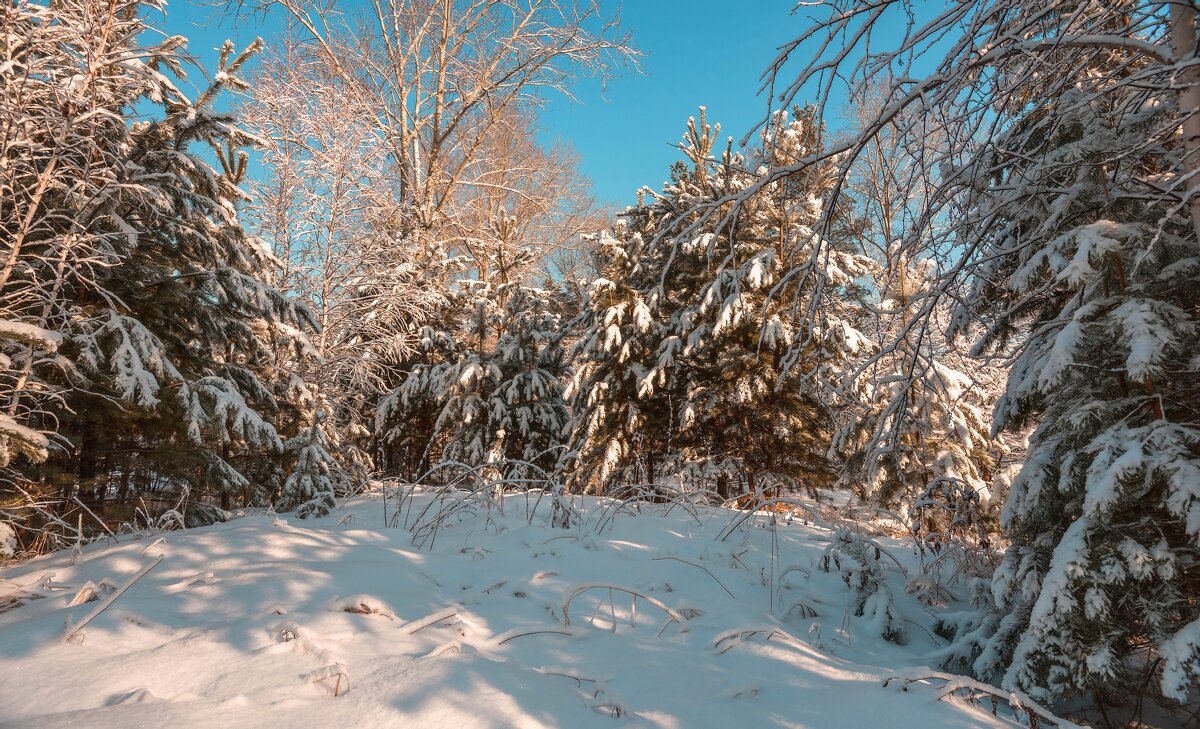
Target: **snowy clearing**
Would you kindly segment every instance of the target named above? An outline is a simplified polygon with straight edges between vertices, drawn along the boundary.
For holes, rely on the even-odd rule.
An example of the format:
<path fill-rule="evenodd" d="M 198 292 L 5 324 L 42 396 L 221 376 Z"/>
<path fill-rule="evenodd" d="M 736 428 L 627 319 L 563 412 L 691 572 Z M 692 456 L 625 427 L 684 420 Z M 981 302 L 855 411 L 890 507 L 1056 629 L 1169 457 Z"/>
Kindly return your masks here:
<path fill-rule="evenodd" d="M 258 513 L 201 529 L 87 547 L 76 561 L 63 551 L 0 572 L 0 716 L 5 727 L 254 727 L 269 726 L 574 727 L 1017 727 L 1002 702 L 994 717 L 990 697 L 974 705 L 959 697 L 980 687 L 918 667 L 939 641 L 929 632 L 933 618 L 906 589 L 896 566 L 887 573 L 895 610 L 904 621 L 903 646 L 880 639 L 878 621 L 852 615 L 851 593 L 836 570 L 820 569 L 832 529 L 718 509 L 578 499 L 571 529 L 552 528 L 551 497 L 509 496 L 502 502 L 459 495 L 418 494 L 396 509 L 375 495 L 351 501 L 325 518 L 305 521 Z M 878 541 L 903 564 L 914 555 L 901 542 Z"/>

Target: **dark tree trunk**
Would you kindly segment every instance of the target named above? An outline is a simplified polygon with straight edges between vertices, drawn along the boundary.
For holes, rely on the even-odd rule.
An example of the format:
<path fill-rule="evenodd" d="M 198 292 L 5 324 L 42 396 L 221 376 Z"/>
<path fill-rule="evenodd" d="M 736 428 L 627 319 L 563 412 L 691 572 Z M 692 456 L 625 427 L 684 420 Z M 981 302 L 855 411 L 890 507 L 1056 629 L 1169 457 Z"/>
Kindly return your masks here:
<path fill-rule="evenodd" d="M 730 497 L 730 491 L 729 476 L 723 472 L 717 479 L 717 492 L 719 497 L 724 501 L 728 501 Z"/>
<path fill-rule="evenodd" d="M 83 431 L 80 438 L 80 445 L 76 464 L 77 488 L 76 494 L 81 498 L 85 499 L 95 504 L 99 502 L 102 494 L 101 490 L 97 487 L 97 460 L 96 439 L 91 430 L 90 424 L 84 423 Z"/>

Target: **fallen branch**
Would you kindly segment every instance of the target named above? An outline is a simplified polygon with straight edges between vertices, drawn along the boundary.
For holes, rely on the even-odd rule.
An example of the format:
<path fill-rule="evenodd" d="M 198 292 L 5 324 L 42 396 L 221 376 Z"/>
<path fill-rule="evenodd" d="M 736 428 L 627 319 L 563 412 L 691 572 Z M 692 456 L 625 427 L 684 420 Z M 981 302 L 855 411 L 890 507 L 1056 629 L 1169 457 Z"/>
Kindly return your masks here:
<path fill-rule="evenodd" d="M 448 607 L 418 619 L 411 621 L 400 626 L 400 628 L 410 634 L 414 634 L 419 631 L 455 616 L 457 615 L 457 607 Z"/>
<path fill-rule="evenodd" d="M 901 691 L 907 691 L 910 684 L 917 683 L 943 682 L 937 700 L 945 700 L 960 692 L 965 692 L 962 698 L 973 704 L 979 705 L 979 699 L 985 697 L 991 699 L 993 715 L 997 710 L 999 705 L 1003 704 L 1009 707 L 1015 717 L 1024 717 L 1030 726 L 1038 726 L 1041 721 L 1047 721 L 1062 729 L 1083 729 L 1078 725 L 1058 717 L 1046 710 L 1021 691 L 1006 691 L 967 677 L 935 671 L 925 668 L 918 668 L 884 678 L 883 685 L 886 689 L 892 682 L 901 681 Z"/>
<path fill-rule="evenodd" d="M 552 628 L 549 629 L 539 629 L 522 631 L 519 629 L 496 636 L 496 646 L 502 645 L 516 638 L 546 634 L 569 636 L 575 635 L 574 631 Z"/>
<path fill-rule="evenodd" d="M 161 555 L 159 558 L 142 569 L 110 595 L 77 624 L 69 629 L 64 637 L 64 641 L 69 641 L 90 622 L 109 607 L 134 584 L 148 573 L 164 559 Z"/>
<path fill-rule="evenodd" d="M 591 683 L 598 683 L 597 679 L 588 678 L 546 668 L 533 668 L 533 670 L 544 675 L 561 677 L 575 680 L 581 688 L 584 682 Z"/>

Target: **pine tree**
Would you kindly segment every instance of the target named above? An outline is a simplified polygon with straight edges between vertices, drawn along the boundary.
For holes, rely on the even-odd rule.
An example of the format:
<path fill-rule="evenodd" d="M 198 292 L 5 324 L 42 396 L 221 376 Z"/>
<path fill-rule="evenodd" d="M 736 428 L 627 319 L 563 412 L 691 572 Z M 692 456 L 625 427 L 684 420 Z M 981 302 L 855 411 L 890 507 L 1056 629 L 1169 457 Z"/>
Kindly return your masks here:
<path fill-rule="evenodd" d="M 990 437 L 991 373 L 957 353 L 951 343 L 942 342 L 917 314 L 927 302 L 934 273 L 932 260 L 911 261 L 895 247 L 888 253 L 888 270 L 880 283 L 876 339 L 884 344 L 862 362 L 854 391 L 858 398 L 839 434 L 837 446 L 849 455 L 841 478 L 867 502 L 889 509 L 903 520 L 923 544 L 938 550 L 951 540 L 987 546 L 996 530 L 999 506 L 1004 493 L 993 493 L 1006 449 L 1001 440 Z"/>
<path fill-rule="evenodd" d="M 443 361 L 415 365 L 403 385 L 391 393 L 380 406 L 377 417 L 387 441 L 411 441 L 424 447 L 423 458 L 428 465 L 459 465 L 480 470 L 487 477 L 545 481 L 553 473 L 561 457 L 568 418 L 562 390 L 568 372 L 562 345 L 562 325 L 548 304 L 551 292 L 519 286 L 501 286 L 494 296 L 476 286 L 474 314 L 462 334 L 463 345 L 444 335 L 437 336 Z M 491 306 L 498 298 L 504 301 L 502 310 Z"/>
<path fill-rule="evenodd" d="M 14 207 L 4 213 L 19 246 L 12 247 L 5 316 L 61 336 L 53 370 L 42 377 L 59 397 L 54 408 L 40 407 L 39 426 L 57 429 L 60 445 L 39 475 L 58 482 L 60 495 L 102 499 L 117 479 L 125 496 L 131 470 L 172 491 L 194 482 L 198 498 L 265 502 L 272 497 L 249 476 L 282 445 L 270 416 L 276 405 L 271 382 L 264 381 L 273 334 L 283 330 L 296 348 L 304 348 L 303 328 L 312 323 L 302 307 L 262 281 L 275 260 L 260 242 L 248 236 L 237 219 L 248 155 L 239 148 L 252 141 L 230 115 L 212 110 L 223 88 L 245 88 L 238 74 L 258 44 L 237 55 L 229 43 L 222 50 L 215 82 L 192 100 L 166 74 L 183 77 L 182 37 L 147 46 L 152 31 L 148 14 L 162 9 L 156 2 L 99 3 L 92 0 L 70 0 L 47 7 L 22 2 L 10 10 L 27 35 L 9 38 L 9 49 L 34 76 L 32 83 L 10 86 L 23 135 L 7 139 Z M 23 388 L 36 374 L 33 357 L 26 356 L 6 408 L 14 413 L 30 407 Z M 160 117 L 133 121 L 139 104 L 160 109 Z M 211 149 L 208 159 L 195 148 Z"/>
<path fill-rule="evenodd" d="M 668 365 L 679 349 L 678 341 L 665 342 L 665 326 L 658 308 L 665 305 L 657 286 L 665 261 L 661 248 L 647 250 L 661 211 L 650 206 L 627 211 L 612 232 L 601 232 L 596 242 L 601 277 L 590 282 L 571 359 L 578 363 L 565 393 L 573 414 L 570 460 L 565 465 L 572 491 L 603 494 L 615 483 L 652 485 L 666 469 L 675 416 L 673 403 L 680 401 L 680 394 L 667 373 L 654 370 L 658 364 Z"/>
<path fill-rule="evenodd" d="M 433 375 L 456 360 L 459 355 L 453 330 L 447 322 L 439 322 L 440 326 L 430 324 L 422 328 L 415 355 L 408 359 L 408 374 L 400 383 L 381 398 L 375 410 L 374 433 L 379 454 L 377 462 L 383 470 L 409 480 L 417 479 L 427 472 L 433 463 L 432 458 L 438 450 L 435 428 L 441 409 L 441 399 Z"/>
<path fill-rule="evenodd" d="M 474 465 L 487 464 L 501 469 L 506 478 L 544 479 L 551 474 L 562 455 L 562 440 L 568 418 L 563 397 L 563 383 L 568 372 L 561 342 L 561 326 L 556 316 L 546 310 L 547 291 L 520 288 L 508 295 L 503 317 L 504 327 L 491 351 L 482 356 L 474 355 L 440 373 L 445 402 L 435 429 L 449 433 L 442 458 Z"/>
<path fill-rule="evenodd" d="M 673 332 L 684 342 L 686 394 L 679 436 L 689 462 L 702 471 L 710 466 L 741 483 L 744 492 L 777 494 L 803 486 L 814 488 L 831 484 L 837 467 L 829 456 L 835 414 L 853 359 L 867 343 L 861 332 L 860 279 L 871 271 L 870 261 L 851 252 L 839 239 L 853 223 L 846 211 L 832 216 L 834 223 L 827 237 L 812 228 L 821 217 L 823 198 L 831 182 L 828 166 L 816 166 L 765 186 L 742 204 L 728 222 L 707 223 L 711 230 L 678 247 L 677 260 L 691 260 L 698 277 L 698 292 L 670 319 Z M 734 159 L 728 153 L 717 171 L 701 176 L 714 180 L 711 196 L 719 200 L 746 188 L 756 179 L 755 170 L 784 165 L 822 150 L 824 129 L 810 107 L 775 115 L 753 162 Z M 698 142 L 708 135 L 692 132 L 688 135 Z"/>
<path fill-rule="evenodd" d="M 311 411 L 309 425 L 283 444 L 283 451 L 291 456 L 292 467 L 282 485 L 275 507 L 279 511 L 294 511 L 301 518 L 325 516 L 335 507 L 337 494 L 345 495 L 355 487 L 355 479 L 333 455 L 335 442 L 331 437 L 327 403 L 318 409 Z"/>
<path fill-rule="evenodd" d="M 962 319 L 977 311 L 991 326 L 979 343 L 980 350 L 1015 342 L 1018 355 L 997 408 L 995 428 L 1019 429 L 1033 423 L 1027 458 L 1001 515 L 1011 543 L 992 585 L 996 606 L 974 629 L 961 631 L 958 658 L 980 675 L 1008 686 L 1054 696 L 1087 693 L 1123 697 L 1137 670 L 1137 653 L 1152 649 L 1163 661 L 1163 692 L 1182 701 L 1200 672 L 1200 518 L 1200 408 L 1195 389 L 1196 290 L 1195 232 L 1171 201 L 1143 195 L 1141 180 L 1155 176 L 1170 185 L 1179 142 L 1150 132 L 1168 125 L 1177 108 L 1173 102 L 1146 103 L 1139 90 L 1104 76 L 1020 116 L 979 167 L 1000 172 L 974 180 L 977 189 L 963 226 L 987 219 L 985 265 L 977 274 Z M 1123 64 L 1120 50 L 1111 50 L 1109 61 Z"/>
<path fill-rule="evenodd" d="M 3 158 L 0 221 L 6 248 L 0 276 L 0 394 L 2 401 L 0 459 L 7 465 L 18 452 L 35 461 L 47 459 L 55 425 L 51 411 L 58 389 L 49 380 L 62 363 L 56 355 L 68 323 L 68 309 L 77 281 L 89 279 L 109 261 L 107 250 L 124 231 L 93 229 L 87 223 L 112 194 L 119 179 L 124 128 L 111 113 L 134 102 L 153 83 L 149 77 L 178 44 L 174 39 L 152 49 L 145 65 L 121 65 L 120 51 L 143 26 L 136 16 L 137 6 L 114 9 L 106 34 L 95 33 L 106 15 L 92 2 L 67 2 L 52 8 L 22 1 L 5 10 L 5 34 L 0 43 L 0 62 L 5 70 L 0 99 L 0 154 Z"/>
<path fill-rule="evenodd" d="M 279 451 L 282 445 L 268 414 L 277 406 L 270 384 L 260 378 L 273 357 L 271 330 L 282 327 L 299 348 L 304 346 L 300 328 L 309 324 L 306 311 L 262 280 L 274 260 L 259 241 L 249 237 L 238 220 L 237 206 L 245 197 L 237 188 L 244 176 L 248 156 L 236 148 L 252 140 L 239 130 L 230 116 L 210 109 L 222 86 L 240 87 L 237 74 L 256 46 L 236 56 L 228 42 L 222 50 L 217 84 L 192 101 L 178 93 L 166 96 L 163 120 L 135 125 L 130 132 L 127 168 L 139 175 L 133 179 L 154 190 L 154 197 L 134 201 L 116 214 L 142 224 L 127 248 L 116 252 L 118 263 L 102 280 L 102 287 L 123 304 L 120 309 L 89 301 L 78 325 L 79 372 L 91 390 L 110 391 L 154 414 L 142 427 L 153 428 L 154 451 L 143 454 L 149 469 L 196 478 L 200 489 L 228 504 L 236 496 L 261 503 L 270 499 L 270 493 L 256 493 L 242 470 Z M 90 439 L 104 437 L 94 422 L 85 419 L 72 429 L 86 451 Z M 196 142 L 213 149 L 222 168 L 218 172 L 188 147 Z M 118 424 L 122 418 L 114 412 L 109 423 Z"/>
<path fill-rule="evenodd" d="M 737 492 L 829 483 L 835 470 L 827 455 L 832 429 L 833 395 L 845 373 L 847 355 L 864 341 L 854 324 L 856 278 L 866 272 L 867 260 L 834 247 L 810 227 L 820 211 L 822 170 L 784 180 L 753 197 L 734 215 L 727 201 L 754 182 L 757 168 L 807 154 L 821 145 L 821 128 L 809 111 L 800 110 L 794 119 L 780 114 L 755 163 L 727 148 L 718 160 L 712 155 L 718 128 L 690 119 L 683 147 L 690 163 L 676 165 L 669 184 L 653 203 L 626 212 L 624 226 L 601 241 L 608 276 L 593 283 L 588 312 L 576 351 L 580 365 L 572 391 L 576 407 L 576 481 L 602 489 L 617 475 L 627 479 L 643 461 L 647 481 L 666 476 L 696 482 L 726 498 Z"/>

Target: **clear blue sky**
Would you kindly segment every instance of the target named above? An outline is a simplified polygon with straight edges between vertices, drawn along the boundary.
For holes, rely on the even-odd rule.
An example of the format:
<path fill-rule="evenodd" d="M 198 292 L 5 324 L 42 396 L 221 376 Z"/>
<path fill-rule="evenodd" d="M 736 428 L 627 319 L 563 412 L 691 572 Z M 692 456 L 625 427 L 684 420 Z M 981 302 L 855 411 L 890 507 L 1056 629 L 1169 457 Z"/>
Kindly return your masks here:
<path fill-rule="evenodd" d="M 598 197 L 622 204 L 632 203 L 635 190 L 645 184 L 657 189 L 668 176 L 669 164 L 682 156 L 673 145 L 679 142 L 689 116 L 695 115 L 700 105 L 706 106 L 708 121 L 722 124 L 722 137 L 733 136 L 736 144 L 767 112 L 767 99 L 757 94 L 762 73 L 777 54 L 777 47 L 794 38 L 809 25 L 807 19 L 789 14 L 793 0 L 626 0 L 621 12 L 623 24 L 633 31 L 635 43 L 644 53 L 641 76 L 628 74 L 611 81 L 603 96 L 596 82 L 583 82 L 577 105 L 556 99 L 544 120 L 549 131 L 572 141 L 581 155 L 583 171 L 593 179 Z"/>
<path fill-rule="evenodd" d="M 800 34 L 810 23 L 806 17 L 790 14 L 794 0 L 625 0 L 620 10 L 624 27 L 633 33 L 635 44 L 643 53 L 641 74 L 624 73 L 602 89 L 597 80 L 582 78 L 577 89 L 578 103 L 553 98 L 542 123 L 547 141 L 557 138 L 572 143 L 581 156 L 582 172 L 592 179 L 598 199 L 620 205 L 633 204 L 635 190 L 645 184 L 657 189 L 667 177 L 670 164 L 681 156 L 674 146 L 679 140 L 688 118 L 702 105 L 707 107 L 709 121 L 722 123 L 722 137 L 733 136 L 736 142 L 767 113 L 766 98 L 757 94 L 762 72 L 777 54 L 777 47 Z M 190 50 L 211 69 L 215 63 L 215 48 L 228 37 L 241 47 L 261 35 L 269 44 L 276 24 L 245 19 L 235 22 L 189 0 L 176 0 L 168 7 L 167 32 L 190 37 Z M 609 11 L 619 4 L 611 0 L 601 0 Z"/>

